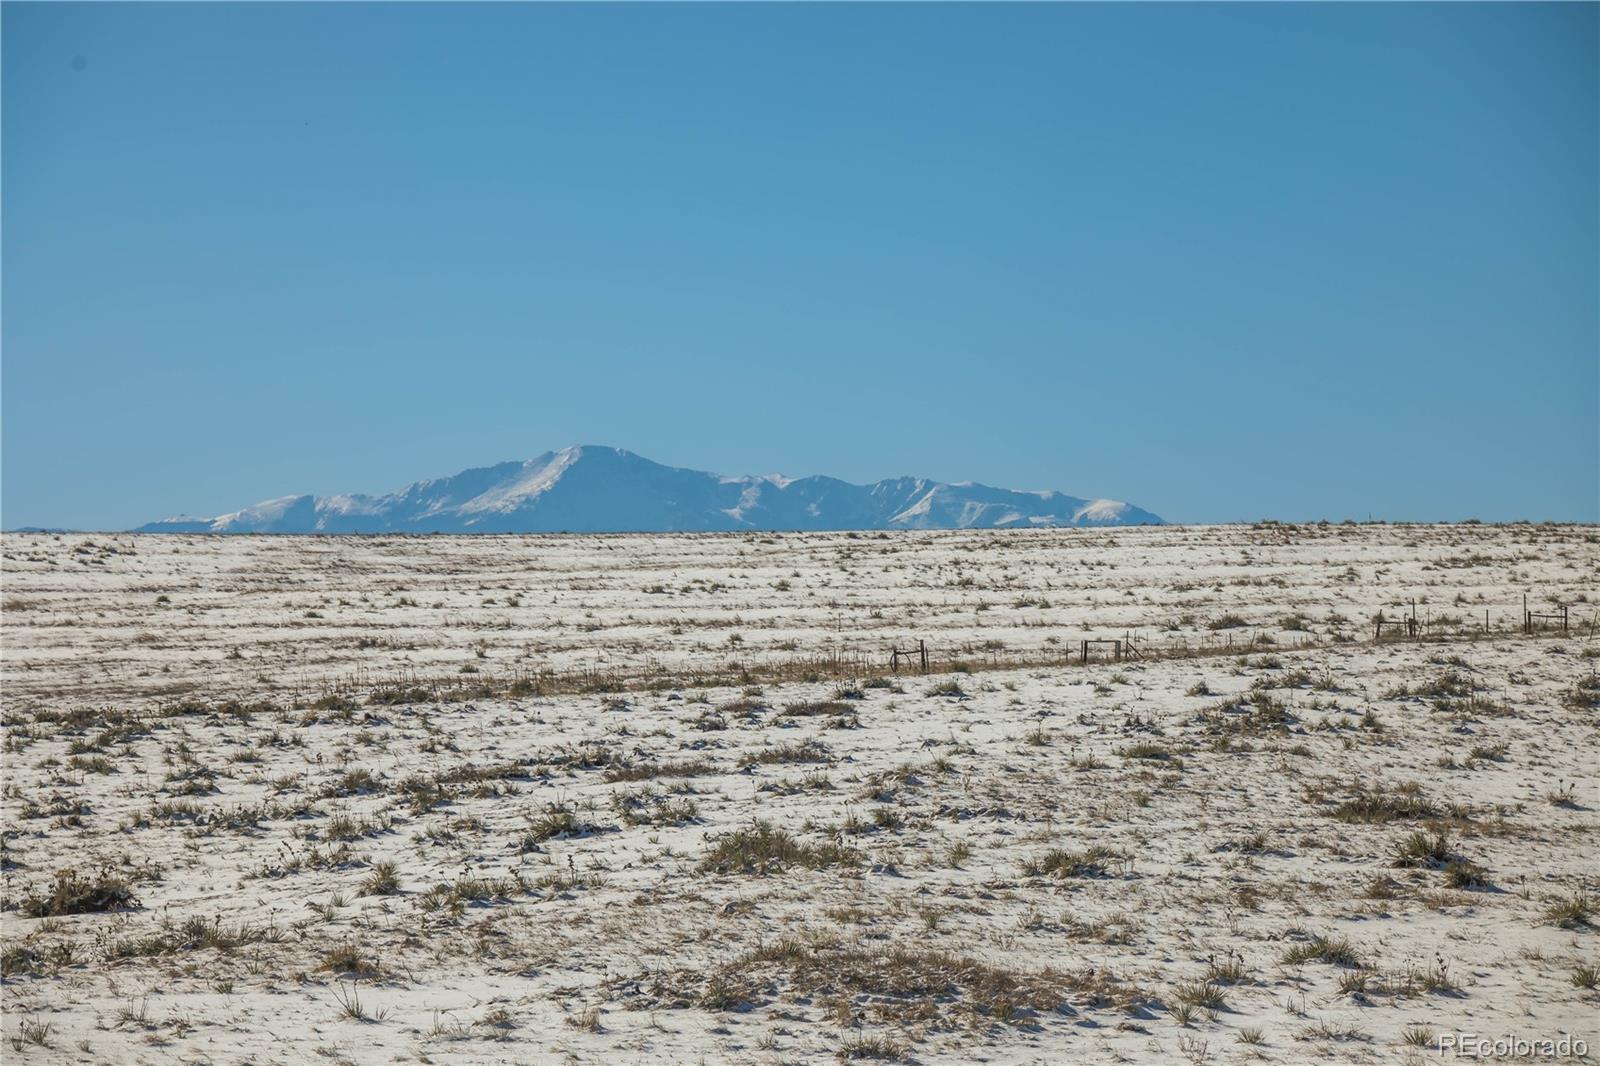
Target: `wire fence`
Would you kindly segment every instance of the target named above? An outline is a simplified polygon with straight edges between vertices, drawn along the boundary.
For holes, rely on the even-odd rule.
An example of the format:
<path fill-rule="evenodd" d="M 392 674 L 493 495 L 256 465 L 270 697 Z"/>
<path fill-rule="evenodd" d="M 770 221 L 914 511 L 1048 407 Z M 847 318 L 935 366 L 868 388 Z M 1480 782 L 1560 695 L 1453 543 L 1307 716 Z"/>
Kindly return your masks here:
<path fill-rule="evenodd" d="M 1438 644 L 1495 639 L 1576 636 L 1590 642 L 1595 637 L 1600 610 L 1581 619 L 1567 608 L 1544 615 L 1521 610 L 1512 622 L 1494 623 L 1487 611 L 1481 621 L 1457 614 L 1418 615 L 1414 603 L 1409 614 L 1392 619 L 1377 615 L 1369 638 L 1296 632 L 1276 634 L 1260 627 L 1240 626 L 1201 635 L 1123 633 L 1049 637 L 1041 647 L 1010 648 L 997 641 L 915 642 L 910 654 L 901 642 L 877 643 L 823 653 L 738 654 L 718 663 L 686 663 L 649 657 L 626 666 L 560 668 L 515 666 L 508 670 L 443 675 L 419 670 L 377 671 L 362 669 L 296 686 L 291 692 L 296 704 L 339 705 L 360 699 L 377 704 L 462 701 L 582 693 L 599 694 L 808 682 L 859 681 L 900 676 L 1043 668 L 1072 668 L 1119 662 L 1195 659 L 1267 652 L 1294 652 L 1403 643 Z"/>

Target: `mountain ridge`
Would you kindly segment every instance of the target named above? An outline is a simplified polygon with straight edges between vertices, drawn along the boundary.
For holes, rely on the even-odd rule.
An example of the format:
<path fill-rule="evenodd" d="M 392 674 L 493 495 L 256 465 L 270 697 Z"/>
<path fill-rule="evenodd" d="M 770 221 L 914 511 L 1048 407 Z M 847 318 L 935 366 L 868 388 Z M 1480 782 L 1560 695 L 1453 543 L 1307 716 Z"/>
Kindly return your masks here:
<path fill-rule="evenodd" d="M 949 483 L 903 476 L 860 485 L 823 475 L 793 478 L 780 475 L 730 476 L 660 464 L 622 449 L 578 444 L 526 460 L 513 460 L 411 483 L 390 494 L 291 495 L 263 501 L 216 517 L 182 515 L 141 525 L 131 532 L 280 533 L 435 533 L 656 532 L 988 528 L 1165 524 L 1160 517 L 1121 501 L 1081 498 L 1058 492 L 1001 489 L 973 482 Z"/>

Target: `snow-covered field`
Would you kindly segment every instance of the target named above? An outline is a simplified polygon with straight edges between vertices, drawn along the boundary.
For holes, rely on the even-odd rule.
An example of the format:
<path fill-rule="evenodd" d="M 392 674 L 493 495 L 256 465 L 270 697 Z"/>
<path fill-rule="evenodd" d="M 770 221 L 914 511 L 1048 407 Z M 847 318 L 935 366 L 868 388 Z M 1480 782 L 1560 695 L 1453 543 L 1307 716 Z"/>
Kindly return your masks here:
<path fill-rule="evenodd" d="M 1596 847 L 1600 534 L 1593 526 L 1270 526 L 1000 532 L 434 538 L 4 535 L 4 1046 L 7 1061 L 779 1063 L 853 1057 L 928 1062 L 1435 1061 L 1439 1036 L 1583 1038 L 1600 1055 L 1600 847 Z M 1081 664 L 1081 640 L 1132 637 L 1142 657 Z M 1569 605 L 1569 632 L 1519 632 L 1524 594 L 1535 612 Z M 888 648 L 928 643 L 934 672 L 887 674 Z M 1372 619 L 1412 613 L 1427 639 L 1374 642 Z"/>

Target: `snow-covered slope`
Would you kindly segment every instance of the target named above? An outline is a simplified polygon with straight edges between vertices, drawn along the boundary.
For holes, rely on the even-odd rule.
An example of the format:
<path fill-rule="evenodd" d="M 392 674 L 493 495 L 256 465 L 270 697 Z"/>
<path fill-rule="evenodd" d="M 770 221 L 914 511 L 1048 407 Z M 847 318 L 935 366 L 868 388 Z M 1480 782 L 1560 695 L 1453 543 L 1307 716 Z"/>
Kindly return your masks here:
<path fill-rule="evenodd" d="M 389 495 L 285 496 L 210 519 L 187 516 L 142 525 L 136 532 L 288 533 L 449 532 L 582 532 L 938 528 L 1162 524 L 1160 517 L 1119 501 L 1087 500 L 1052 491 L 1022 492 L 969 483 L 949 484 L 914 478 L 896 478 L 862 486 L 826 477 L 729 477 L 659 464 L 618 448 L 575 446 L 527 460 L 468 470 L 450 477 L 417 482 Z"/>

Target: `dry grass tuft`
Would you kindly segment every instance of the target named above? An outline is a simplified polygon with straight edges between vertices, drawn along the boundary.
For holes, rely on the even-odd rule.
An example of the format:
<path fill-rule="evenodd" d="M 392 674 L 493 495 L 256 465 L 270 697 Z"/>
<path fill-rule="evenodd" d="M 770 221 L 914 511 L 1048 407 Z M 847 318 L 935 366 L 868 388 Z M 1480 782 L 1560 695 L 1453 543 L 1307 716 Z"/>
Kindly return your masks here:
<path fill-rule="evenodd" d="M 1110 861 L 1124 857 L 1112 850 L 1098 845 L 1081 851 L 1070 851 L 1063 849 L 1052 849 L 1036 859 L 1026 861 L 1023 865 L 1024 872 L 1029 876 L 1047 876 L 1059 878 L 1102 877 L 1108 874 L 1107 865 Z"/>
<path fill-rule="evenodd" d="M 855 867 L 862 860 L 854 849 L 830 842 L 814 846 L 800 841 L 788 832 L 759 819 L 749 829 L 739 830 L 718 838 L 713 849 L 700 861 L 699 870 L 703 873 L 749 873 L 768 874 L 796 866 L 811 869 L 839 866 Z"/>
<path fill-rule="evenodd" d="M 16 908 L 25 916 L 36 918 L 115 911 L 135 908 L 139 905 L 128 879 L 108 869 L 103 869 L 93 875 L 85 875 L 73 870 L 61 870 L 56 873 L 53 882 L 45 891 L 24 896 Z"/>
<path fill-rule="evenodd" d="M 1009 969 L 950 952 L 896 944 L 868 947 L 825 936 L 787 937 L 761 946 L 715 969 L 708 976 L 686 970 L 658 976 L 653 984 L 626 982 L 629 989 L 649 1000 L 648 1006 L 697 1007 L 721 1010 L 768 1002 L 780 997 L 841 1000 L 888 1022 L 944 1030 L 988 1022 L 1026 1024 L 1033 1015 L 1060 1011 L 1074 1002 L 1086 1007 L 1117 1007 L 1130 1013 L 1143 1012 L 1151 998 L 1102 969 L 1071 973 L 1054 970 L 1029 971 Z"/>

